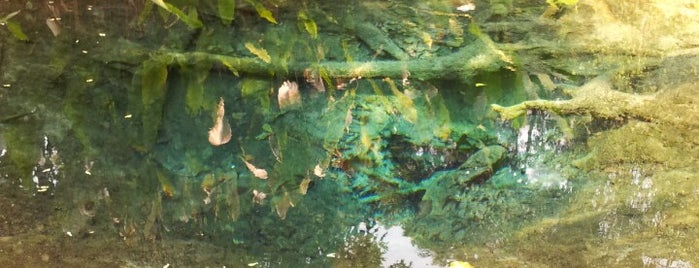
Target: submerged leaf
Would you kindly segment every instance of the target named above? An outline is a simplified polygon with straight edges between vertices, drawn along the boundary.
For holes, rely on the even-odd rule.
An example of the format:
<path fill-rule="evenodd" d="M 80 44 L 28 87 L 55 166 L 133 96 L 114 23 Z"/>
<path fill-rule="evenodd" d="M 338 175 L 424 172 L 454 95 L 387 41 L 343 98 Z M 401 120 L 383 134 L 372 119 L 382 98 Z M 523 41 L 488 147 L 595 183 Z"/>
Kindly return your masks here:
<path fill-rule="evenodd" d="M 310 185 L 311 180 L 312 181 L 310 178 L 306 178 L 300 183 L 299 188 L 299 193 L 302 193 L 300 194 L 305 195 L 307 192 Z"/>
<path fill-rule="evenodd" d="M 276 20 L 273 16 L 271 11 L 269 10 L 257 0 L 247 0 L 247 2 L 251 4 L 255 8 L 258 13 L 260 17 L 265 19 L 272 23 L 277 24 Z"/>
<path fill-rule="evenodd" d="M 284 195 L 284 196 L 277 201 L 275 208 L 278 215 L 282 220 L 284 220 L 290 207 L 294 207 L 295 206 L 292 201 L 288 192 L 286 191 L 285 190 Z"/>
<path fill-rule="evenodd" d="M 403 116 L 408 122 L 415 123 L 418 118 L 417 111 L 412 100 L 405 94 L 399 90 L 393 80 L 387 78 L 383 80 L 388 83 L 391 90 L 394 95 L 395 95 L 398 102 L 398 107 L 400 111 Z"/>
<path fill-rule="evenodd" d="M 218 6 L 218 10 L 219 16 L 224 24 L 228 25 L 229 24 L 234 20 L 235 8 L 235 0 L 218 0 L 217 2 Z"/>
<path fill-rule="evenodd" d="M 19 40 L 23 41 L 27 41 L 28 40 L 28 36 L 23 32 L 20 25 L 16 23 L 8 21 L 6 23 L 8 29 L 12 34 L 13 36 Z"/>
<path fill-rule="evenodd" d="M 314 175 L 318 176 L 318 177 L 322 178 L 326 176 L 326 174 L 322 167 L 318 164 L 314 167 Z"/>
<path fill-rule="evenodd" d="M 278 103 L 281 110 L 289 108 L 295 108 L 301 105 L 302 100 L 301 99 L 300 93 L 298 89 L 298 84 L 295 82 L 285 81 L 279 89 L 278 92 Z"/>
<path fill-rule="evenodd" d="M 253 54 L 257 56 L 259 58 L 266 63 L 270 63 L 271 62 L 271 58 L 267 52 L 264 48 L 259 48 L 255 47 L 252 43 L 247 42 L 246 44 L 245 42 L 245 47 Z"/>
<path fill-rule="evenodd" d="M 212 145 L 217 146 L 225 144 L 229 142 L 232 136 L 232 131 L 229 123 L 224 119 L 225 111 L 223 98 L 220 98 L 218 105 L 216 119 L 213 127 L 209 131 L 209 136 L 208 140 Z"/>
<path fill-rule="evenodd" d="M 299 10 L 299 18 L 302 22 L 306 31 L 310 34 L 313 39 L 317 38 L 318 34 L 318 30 L 317 25 L 314 20 L 310 19 L 302 9 L 300 12 Z"/>
<path fill-rule="evenodd" d="M 207 106 L 204 97 L 204 83 L 208 76 L 211 66 L 210 64 L 197 63 L 193 68 L 183 66 L 184 75 L 187 81 L 186 104 L 187 109 L 190 115 L 197 115 L 201 109 Z"/>
<path fill-rule="evenodd" d="M 263 192 L 253 189 L 253 196 L 252 200 L 254 204 L 262 204 L 263 200 L 265 199 L 267 195 Z"/>
<path fill-rule="evenodd" d="M 252 164 L 244 159 L 242 159 L 248 170 L 256 177 L 260 179 L 266 179 L 268 178 L 268 174 L 266 170 L 264 169 L 260 169 L 256 167 Z"/>
<path fill-rule="evenodd" d="M 175 15 L 187 25 L 192 28 L 199 28 L 203 27 L 203 23 L 198 19 L 198 15 L 195 9 L 191 9 L 190 14 L 185 14 L 183 11 L 171 4 L 164 2 L 164 0 L 150 0 L 157 5 Z"/>
<path fill-rule="evenodd" d="M 158 130 L 160 126 L 165 97 L 168 72 L 167 68 L 172 62 L 172 57 L 163 56 L 161 57 L 155 57 L 143 63 L 140 70 L 137 71 L 137 75 L 134 77 L 136 82 L 140 84 L 141 94 L 141 105 L 137 107 L 135 102 L 133 110 L 141 110 L 140 114 L 143 126 L 143 144 L 148 148 L 154 144 L 157 138 Z"/>

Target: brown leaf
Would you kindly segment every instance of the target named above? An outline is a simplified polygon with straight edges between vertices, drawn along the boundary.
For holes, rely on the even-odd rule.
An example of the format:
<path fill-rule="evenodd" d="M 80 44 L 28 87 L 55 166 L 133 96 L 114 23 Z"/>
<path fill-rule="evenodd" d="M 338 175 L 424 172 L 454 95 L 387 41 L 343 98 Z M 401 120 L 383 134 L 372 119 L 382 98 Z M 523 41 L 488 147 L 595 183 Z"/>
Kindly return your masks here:
<path fill-rule="evenodd" d="M 266 170 L 264 169 L 260 169 L 256 167 L 244 159 L 242 159 L 242 160 L 250 172 L 253 173 L 254 176 L 260 179 L 266 179 L 268 178 L 268 174 Z"/>
<path fill-rule="evenodd" d="M 326 176 L 326 174 L 322 167 L 318 164 L 317 164 L 314 169 L 314 175 L 318 176 L 318 177 L 322 178 Z"/>
<path fill-rule="evenodd" d="M 288 211 L 290 207 L 294 207 L 294 205 L 290 198 L 289 193 L 285 191 L 284 195 L 277 203 L 275 207 L 277 213 L 279 217 L 283 220 L 285 219 Z"/>
<path fill-rule="evenodd" d="M 296 107 L 301 105 L 301 97 L 298 89 L 298 85 L 296 82 L 284 81 L 282 85 L 278 91 L 278 102 L 280 109 L 284 109 Z"/>
<path fill-rule="evenodd" d="M 232 136 L 232 131 L 229 123 L 224 119 L 225 111 L 223 98 L 220 98 L 218 105 L 217 112 L 217 116 L 213 127 L 209 131 L 209 135 L 208 139 L 211 144 L 215 146 L 219 146 L 225 144 L 229 142 Z"/>
<path fill-rule="evenodd" d="M 300 183 L 299 188 L 299 192 L 303 195 L 305 195 L 307 193 L 309 185 L 312 180 L 310 178 L 306 178 Z"/>
<path fill-rule="evenodd" d="M 266 198 L 266 194 L 263 192 L 253 189 L 253 197 L 252 199 L 253 203 L 258 204 L 262 204 L 263 200 Z"/>

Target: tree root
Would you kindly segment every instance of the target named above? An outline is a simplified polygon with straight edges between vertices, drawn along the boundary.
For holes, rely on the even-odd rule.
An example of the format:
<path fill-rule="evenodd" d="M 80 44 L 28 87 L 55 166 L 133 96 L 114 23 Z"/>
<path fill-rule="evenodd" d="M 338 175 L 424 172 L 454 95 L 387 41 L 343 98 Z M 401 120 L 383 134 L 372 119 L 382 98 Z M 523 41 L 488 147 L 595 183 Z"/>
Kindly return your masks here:
<path fill-rule="evenodd" d="M 655 100 L 656 95 L 635 95 L 612 90 L 612 86 L 607 75 L 602 75 L 590 81 L 586 84 L 572 92 L 573 99 L 567 100 L 536 100 L 526 101 L 512 106 L 506 107 L 495 104 L 491 105 L 492 109 L 500 114 L 501 118 L 505 120 L 512 120 L 526 113 L 527 110 L 539 110 L 551 112 L 561 115 L 590 115 L 595 118 L 606 120 L 614 120 L 618 121 L 628 119 L 636 119 L 642 121 L 653 121 L 657 117 L 652 113 L 645 109 L 647 104 Z"/>
<path fill-rule="evenodd" d="M 492 110 L 496 111 L 503 120 L 512 120 L 524 114 L 529 110 L 538 110 L 551 112 L 562 116 L 571 115 L 582 115 L 606 121 L 624 121 L 633 120 L 661 125 L 668 128 L 688 130 L 694 134 L 699 127 L 699 105 L 695 105 L 699 100 L 699 89 L 690 82 L 664 89 L 654 94 L 640 95 L 625 93 L 612 89 L 612 83 L 606 74 L 593 79 L 570 94 L 574 97 L 569 100 L 536 100 L 526 101 L 512 106 L 506 107 L 495 104 L 491 105 Z"/>

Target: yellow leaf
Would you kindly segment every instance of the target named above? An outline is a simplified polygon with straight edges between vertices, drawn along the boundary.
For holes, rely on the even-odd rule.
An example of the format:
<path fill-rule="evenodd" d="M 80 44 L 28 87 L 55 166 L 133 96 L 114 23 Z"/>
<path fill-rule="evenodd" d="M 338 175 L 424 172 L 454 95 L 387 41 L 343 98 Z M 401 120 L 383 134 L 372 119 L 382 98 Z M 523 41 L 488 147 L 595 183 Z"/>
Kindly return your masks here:
<path fill-rule="evenodd" d="M 290 207 L 294 207 L 295 206 L 292 201 L 288 192 L 286 191 L 285 190 L 284 195 L 284 196 L 277 201 L 275 208 L 278 215 L 282 220 L 284 220 Z"/>
<path fill-rule="evenodd" d="M 271 58 L 267 52 L 264 48 L 260 48 L 254 47 L 256 46 L 251 43 L 247 42 L 246 44 L 245 42 L 245 47 L 253 54 L 257 56 L 259 58 L 266 63 L 270 63 L 271 62 Z"/>
<path fill-rule="evenodd" d="M 306 178 L 300 183 L 299 188 L 299 192 L 303 195 L 305 195 L 306 194 L 311 181 L 313 181 L 309 178 Z"/>
<path fill-rule="evenodd" d="M 470 263 L 461 261 L 452 261 L 449 265 L 450 268 L 475 268 Z"/>
<path fill-rule="evenodd" d="M 392 80 L 388 78 L 383 80 L 388 83 L 390 88 L 392 92 L 396 97 L 398 104 L 400 110 L 403 116 L 408 122 L 415 123 L 418 117 L 416 109 L 412 100 L 407 95 L 400 91 Z"/>
<path fill-rule="evenodd" d="M 247 0 L 247 2 L 254 6 L 260 17 L 265 19 L 272 23 L 277 24 L 277 22 L 273 16 L 271 11 L 269 10 L 257 0 Z"/>
<path fill-rule="evenodd" d="M 305 30 L 310 34 L 313 39 L 317 38 L 318 33 L 317 25 L 314 20 L 313 20 L 309 18 L 308 17 L 302 9 L 300 12 L 299 10 L 299 19 L 303 22 Z"/>

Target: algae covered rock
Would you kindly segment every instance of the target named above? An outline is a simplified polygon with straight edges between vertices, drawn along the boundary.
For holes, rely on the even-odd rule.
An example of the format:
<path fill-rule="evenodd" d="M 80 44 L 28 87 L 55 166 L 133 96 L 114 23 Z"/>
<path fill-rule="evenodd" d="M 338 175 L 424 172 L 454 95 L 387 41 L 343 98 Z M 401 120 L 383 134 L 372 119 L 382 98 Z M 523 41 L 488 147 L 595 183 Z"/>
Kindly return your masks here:
<path fill-rule="evenodd" d="M 468 160 L 459 167 L 460 173 L 461 175 L 459 181 L 461 183 L 471 183 L 475 180 L 480 180 L 482 177 L 491 175 L 498 167 L 498 165 L 502 163 L 506 156 L 507 150 L 503 147 L 499 145 L 492 145 L 481 149 L 468 158 Z"/>

